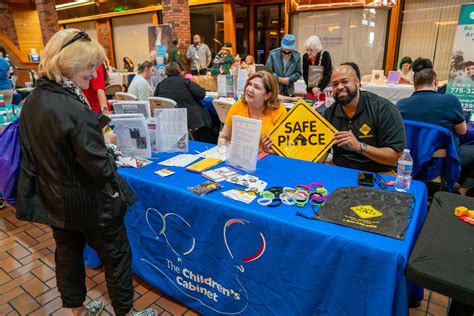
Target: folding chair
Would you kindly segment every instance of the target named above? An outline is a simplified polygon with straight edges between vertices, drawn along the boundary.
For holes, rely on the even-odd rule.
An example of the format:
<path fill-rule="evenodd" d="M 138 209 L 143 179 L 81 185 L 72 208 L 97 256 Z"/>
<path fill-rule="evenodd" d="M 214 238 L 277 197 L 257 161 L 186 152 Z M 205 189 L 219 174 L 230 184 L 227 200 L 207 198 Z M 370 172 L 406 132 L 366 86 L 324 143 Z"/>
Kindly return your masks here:
<path fill-rule="evenodd" d="M 139 99 L 134 95 L 130 93 L 122 92 L 116 92 L 115 94 L 115 98 L 116 100 L 127 101 L 135 101 Z"/>
<path fill-rule="evenodd" d="M 221 123 L 221 131 L 223 127 L 224 126 L 227 115 L 230 109 L 233 104 L 233 102 L 225 100 L 226 99 L 216 99 L 212 101 L 212 103 L 218 115 L 219 119 Z"/>

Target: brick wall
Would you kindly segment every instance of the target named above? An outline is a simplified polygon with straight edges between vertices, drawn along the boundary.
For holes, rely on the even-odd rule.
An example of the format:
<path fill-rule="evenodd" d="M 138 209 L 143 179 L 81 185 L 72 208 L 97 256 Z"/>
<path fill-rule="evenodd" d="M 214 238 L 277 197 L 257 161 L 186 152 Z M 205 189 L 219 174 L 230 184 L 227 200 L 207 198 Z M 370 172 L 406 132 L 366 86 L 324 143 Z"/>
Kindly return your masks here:
<path fill-rule="evenodd" d="M 172 38 L 178 37 L 180 44 L 179 48 L 180 48 L 183 59 L 185 59 L 187 49 L 191 43 L 190 18 L 189 5 L 187 0 L 162 0 L 162 4 L 163 10 L 162 9 L 163 23 L 166 24 L 171 24 L 173 27 L 172 34 Z"/>
<path fill-rule="evenodd" d="M 58 16 L 55 7 L 55 0 L 35 0 L 37 10 L 40 22 L 42 36 L 44 46 L 48 42 L 51 37 L 59 30 L 58 20 Z"/>
<path fill-rule="evenodd" d="M 4 3 L 0 3 L 0 28 L 1 32 L 5 34 L 17 47 L 19 47 L 19 43 L 13 17 L 12 10 L 10 6 Z"/>

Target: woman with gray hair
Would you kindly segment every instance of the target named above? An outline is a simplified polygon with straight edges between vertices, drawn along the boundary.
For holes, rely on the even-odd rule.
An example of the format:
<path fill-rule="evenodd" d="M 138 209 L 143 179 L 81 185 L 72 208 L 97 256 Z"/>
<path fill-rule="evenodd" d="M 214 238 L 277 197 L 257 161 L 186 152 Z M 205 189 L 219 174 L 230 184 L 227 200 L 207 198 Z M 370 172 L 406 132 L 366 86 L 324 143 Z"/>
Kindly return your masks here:
<path fill-rule="evenodd" d="M 127 206 L 127 194 L 125 186 L 117 172 L 114 160 L 107 150 L 99 121 L 81 90 L 89 88 L 90 80 L 96 76 L 96 68 L 105 61 L 105 52 L 102 46 L 88 36 L 86 32 L 75 29 L 65 29 L 55 34 L 48 42 L 41 54 L 41 62 L 39 66 L 39 77 L 36 87 L 25 101 L 20 120 L 21 168 L 18 179 L 16 215 L 18 219 L 45 224 L 51 227 L 56 246 L 55 256 L 57 288 L 60 293 L 63 307 L 69 308 L 73 315 L 99 315 L 104 308 L 104 302 L 94 301 L 87 306 L 83 305 L 86 298 L 85 272 L 83 253 L 86 242 L 97 251 L 105 271 L 105 278 L 115 315 L 127 315 L 132 308 L 134 295 L 131 266 L 131 253 L 123 219 Z M 140 311 L 139 315 L 157 315 L 152 312 L 146 313 Z"/>
<path fill-rule="evenodd" d="M 320 40 L 318 36 L 312 35 L 305 41 L 304 45 L 306 52 L 303 56 L 303 63 L 302 67 L 304 80 L 307 86 L 307 99 L 318 100 L 321 93 L 327 86 L 329 84 L 332 72 L 332 61 L 329 52 L 324 51 Z"/>

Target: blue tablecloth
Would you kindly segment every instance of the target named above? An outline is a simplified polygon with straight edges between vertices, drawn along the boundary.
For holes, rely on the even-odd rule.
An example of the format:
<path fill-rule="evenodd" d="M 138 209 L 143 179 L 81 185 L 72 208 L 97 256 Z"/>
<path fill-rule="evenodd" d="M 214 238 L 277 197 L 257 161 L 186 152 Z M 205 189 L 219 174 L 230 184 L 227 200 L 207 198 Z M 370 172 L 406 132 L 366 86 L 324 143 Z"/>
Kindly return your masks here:
<path fill-rule="evenodd" d="M 295 216 L 297 210 L 312 216 L 311 207 L 281 206 L 274 208 L 260 206 L 255 201 L 249 205 L 226 198 L 220 192 L 236 187 L 228 182 L 222 183 L 224 188 L 200 198 L 186 189 L 205 181 L 201 175 L 187 172 L 182 168 L 168 168 L 177 172 L 170 177 L 162 178 L 152 172 L 164 167 L 154 163 L 142 169 L 119 169 L 139 197 L 139 201 L 127 214 L 125 220 L 133 255 L 133 272 L 162 291 L 205 315 L 237 314 L 248 315 L 407 315 L 409 302 L 422 299 L 422 290 L 409 284 L 404 274 L 405 266 L 427 212 L 427 189 L 421 182 L 413 181 L 410 192 L 415 195 L 417 204 L 404 241 L 394 239 L 326 222 Z M 294 186 L 315 181 L 323 183 L 330 192 L 338 187 L 356 185 L 358 171 L 349 169 L 274 156 L 269 156 L 259 161 L 255 175 L 268 182 L 270 186 Z M 202 150 L 206 144 L 191 142 L 190 149 Z M 175 154 L 161 154 L 158 162 Z"/>

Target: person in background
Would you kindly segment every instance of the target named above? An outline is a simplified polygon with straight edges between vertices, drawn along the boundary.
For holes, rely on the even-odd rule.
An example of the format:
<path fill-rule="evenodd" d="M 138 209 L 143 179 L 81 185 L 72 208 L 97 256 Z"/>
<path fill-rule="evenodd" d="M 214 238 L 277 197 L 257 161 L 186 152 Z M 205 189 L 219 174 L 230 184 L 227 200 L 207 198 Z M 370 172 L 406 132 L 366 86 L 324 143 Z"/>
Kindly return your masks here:
<path fill-rule="evenodd" d="M 205 89 L 194 82 L 187 79 L 182 78 L 180 69 L 178 64 L 174 62 L 167 64 L 165 71 L 167 76 L 157 87 L 153 96 L 169 98 L 177 102 L 177 107 L 187 109 L 187 114 L 188 128 L 192 130 L 192 133 L 195 140 L 210 143 L 216 143 L 217 139 L 217 135 L 212 130 L 212 125 L 210 113 L 200 105 L 199 101 L 203 99 L 206 93 Z"/>
<path fill-rule="evenodd" d="M 174 38 L 173 40 L 172 38 L 171 44 L 172 44 L 168 50 L 168 63 L 175 62 L 179 65 L 181 71 L 184 71 L 184 67 L 181 56 L 181 53 L 179 49 L 179 40 L 178 38 Z"/>
<path fill-rule="evenodd" d="M 312 100 L 318 100 L 321 93 L 327 86 L 330 81 L 332 70 L 332 61 L 329 52 L 324 51 L 320 40 L 318 36 L 312 35 L 305 41 L 304 45 L 306 52 L 303 56 L 303 63 L 302 67 L 304 80 L 307 86 L 307 94 L 306 98 Z M 317 79 L 317 82 L 308 82 L 308 77 L 311 73 L 309 70 L 314 66 L 323 68 L 317 70 L 322 70 Z"/>
<path fill-rule="evenodd" d="M 127 206 L 126 182 L 117 174 L 114 159 L 107 149 L 97 116 L 91 109 L 82 91 L 88 89 L 91 79 L 95 77 L 97 67 L 104 62 L 105 52 L 102 46 L 88 36 L 86 32 L 70 28 L 58 32 L 49 40 L 41 54 L 39 77 L 36 87 L 25 101 L 20 119 L 19 138 L 21 149 L 21 166 L 18 178 L 16 217 L 21 220 L 45 224 L 51 227 L 56 246 L 55 255 L 56 282 L 63 306 L 73 315 L 99 315 L 105 307 L 103 302 L 96 300 L 84 307 L 87 291 L 85 280 L 86 276 L 83 255 L 86 242 L 100 255 L 105 272 L 105 279 L 115 315 L 125 316 L 132 310 L 134 294 L 131 265 L 131 252 L 123 219 Z M 137 315 L 157 315 L 156 311 L 146 310 Z"/>
<path fill-rule="evenodd" d="M 270 72 L 264 71 L 260 71 L 251 75 L 247 81 L 242 98 L 235 102 L 230 109 L 227 115 L 224 126 L 219 136 L 218 145 L 225 145 L 231 142 L 232 128 L 232 116 L 236 115 L 251 118 L 262 120 L 262 125 L 260 139 L 259 151 L 263 151 L 273 153 L 271 146 L 271 141 L 268 136 L 274 127 L 283 120 L 287 112 L 285 108 L 278 99 L 278 83 L 276 79 Z"/>
<path fill-rule="evenodd" d="M 193 36 L 193 43 L 188 49 L 186 53 L 186 57 L 190 63 L 192 75 L 207 75 L 207 70 L 212 61 L 211 53 L 209 47 L 205 44 L 201 42 L 201 36 L 197 34 Z"/>
<path fill-rule="evenodd" d="M 341 63 L 340 66 L 347 65 L 353 68 L 355 72 L 359 82 L 359 88 L 361 85 L 361 75 L 359 66 L 354 62 L 343 62 L 345 63 Z"/>
<path fill-rule="evenodd" d="M 360 90 L 359 80 L 354 69 L 349 65 L 334 67 L 331 78 L 332 93 L 336 102 L 324 112 L 324 118 L 338 130 L 334 135 L 333 156 L 333 163 L 338 166 L 375 172 L 383 172 L 394 175 L 398 160 L 406 146 L 404 125 L 400 114 L 396 107 L 389 101 L 370 92 Z M 326 156 L 319 162 L 325 162 Z"/>
<path fill-rule="evenodd" d="M 123 59 L 124 67 L 123 66 L 124 71 L 129 72 L 134 72 L 135 65 L 134 64 L 132 60 L 128 57 L 124 57 Z"/>
<path fill-rule="evenodd" d="M 467 130 L 467 126 L 461 103 L 456 96 L 448 94 L 440 94 L 437 92 L 438 88 L 438 81 L 431 60 L 423 58 L 418 58 L 413 62 L 412 67 L 414 74 L 414 81 L 415 91 L 410 97 L 399 100 L 397 105 L 403 118 L 407 120 L 413 120 L 445 127 L 456 135 L 464 135 Z M 459 149 L 461 164 L 461 175 L 458 181 L 461 185 L 460 193 L 466 194 L 468 190 L 474 188 L 474 145 L 461 145 Z M 459 146 L 459 142 L 458 137 L 455 137 L 456 146 Z"/>
<path fill-rule="evenodd" d="M 137 69 L 138 73 L 133 79 L 128 88 L 127 92 L 132 94 L 136 96 L 140 100 L 146 100 L 153 95 L 153 91 L 150 85 L 150 81 L 152 77 L 154 70 L 154 65 L 148 61 L 144 61 L 143 63 L 138 65 Z"/>
<path fill-rule="evenodd" d="M 409 84 L 413 84 L 414 78 L 414 73 L 411 66 L 412 64 L 412 60 L 410 57 L 406 56 L 400 60 L 399 67 L 401 73 L 400 78 L 400 83 Z"/>
<path fill-rule="evenodd" d="M 254 56 L 248 55 L 245 58 L 244 64 L 246 65 L 247 69 L 249 75 L 254 73 L 256 72 L 255 65 L 255 61 L 253 57 Z"/>
<path fill-rule="evenodd" d="M 211 74 L 212 76 L 216 76 L 220 74 L 225 75 L 230 75 L 230 70 L 231 66 L 235 63 L 235 59 L 232 55 L 232 45 L 230 42 L 226 42 L 214 59 L 212 68 L 211 69 Z"/>
<path fill-rule="evenodd" d="M 105 91 L 106 83 L 108 79 L 108 74 L 105 68 L 105 64 L 102 64 L 97 67 L 96 73 L 96 77 L 90 80 L 89 88 L 82 90 L 88 101 L 92 110 L 96 113 L 105 113 L 110 112 L 111 108 L 106 96 Z"/>
<path fill-rule="evenodd" d="M 2 47 L 0 45 L 0 94 L 3 95 L 4 100 L 6 104 L 10 104 L 12 103 L 13 93 L 14 92 L 11 80 L 10 79 L 10 66 L 8 62 L 5 58 L 7 54 L 6 50 Z"/>
<path fill-rule="evenodd" d="M 266 62 L 266 68 L 272 72 L 279 84 L 279 94 L 286 96 L 292 96 L 294 93 L 294 84 L 301 76 L 301 55 L 295 50 L 295 37 L 291 34 L 285 34 L 282 39 L 280 48 L 273 49 L 270 53 Z"/>

